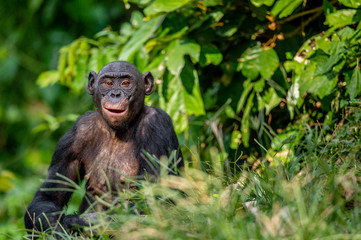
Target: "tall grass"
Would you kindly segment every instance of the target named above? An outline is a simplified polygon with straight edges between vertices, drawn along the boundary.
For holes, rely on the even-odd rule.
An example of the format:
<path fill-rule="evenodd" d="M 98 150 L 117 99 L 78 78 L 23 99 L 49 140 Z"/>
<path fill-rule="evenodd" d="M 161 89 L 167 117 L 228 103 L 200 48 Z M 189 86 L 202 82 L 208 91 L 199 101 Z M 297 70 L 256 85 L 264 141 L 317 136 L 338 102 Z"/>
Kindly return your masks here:
<path fill-rule="evenodd" d="M 59 234 L 61 238 L 70 239 L 228 239 L 361 239 L 361 179 L 360 163 L 361 151 L 360 128 L 361 110 L 354 108 L 354 113 L 342 122 L 336 133 L 329 133 L 320 127 L 305 127 L 306 135 L 294 152 L 290 152 L 286 157 L 288 161 L 280 160 L 276 153 L 263 159 L 257 171 L 244 170 L 237 176 L 230 177 L 219 163 L 218 158 L 214 158 L 207 173 L 194 166 L 201 166 L 196 163 L 188 164 L 179 176 L 167 174 L 166 164 L 159 164 L 163 169 L 158 182 L 140 181 L 138 190 L 119 193 L 120 207 L 109 203 L 110 209 L 108 213 L 98 213 L 96 223 L 78 236 Z M 55 235 L 47 234 L 41 238 L 52 239 Z M 192 159 L 199 162 L 199 157 L 195 155 Z M 213 149 L 213 156 L 217 156 L 217 150 Z M 279 164 L 269 164 L 270 160 Z"/>

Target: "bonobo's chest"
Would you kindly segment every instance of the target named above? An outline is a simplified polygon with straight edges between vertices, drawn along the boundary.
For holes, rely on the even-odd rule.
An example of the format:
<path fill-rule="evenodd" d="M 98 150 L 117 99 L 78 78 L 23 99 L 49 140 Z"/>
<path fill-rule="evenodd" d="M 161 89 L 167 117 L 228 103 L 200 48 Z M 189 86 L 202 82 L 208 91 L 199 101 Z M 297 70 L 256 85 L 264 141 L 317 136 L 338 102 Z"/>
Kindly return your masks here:
<path fill-rule="evenodd" d="M 140 165 L 136 140 L 128 136 L 119 136 L 110 130 L 100 122 L 95 126 L 94 133 L 94 140 L 88 145 L 84 147 L 82 157 L 82 163 L 85 170 L 84 177 L 87 181 L 87 190 L 96 195 L 102 195 L 110 191 L 115 191 L 122 190 L 130 186 L 127 178 L 134 179 L 138 174 Z"/>

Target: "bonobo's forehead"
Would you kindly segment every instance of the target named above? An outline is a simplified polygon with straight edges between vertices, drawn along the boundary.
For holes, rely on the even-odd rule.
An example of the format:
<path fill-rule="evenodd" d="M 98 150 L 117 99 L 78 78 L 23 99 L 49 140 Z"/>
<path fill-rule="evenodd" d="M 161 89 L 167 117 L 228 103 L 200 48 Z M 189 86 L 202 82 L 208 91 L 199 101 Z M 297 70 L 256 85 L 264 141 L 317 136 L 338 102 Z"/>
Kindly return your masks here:
<path fill-rule="evenodd" d="M 128 75 L 132 75 L 137 79 L 141 78 L 141 74 L 142 75 L 138 69 L 132 64 L 128 62 L 122 61 L 114 61 L 116 62 L 112 62 L 106 65 L 99 71 L 98 76 L 100 77 L 103 75 L 109 75 L 106 73 L 109 73 L 115 77 L 120 77 L 124 76 L 124 77 Z M 116 76 L 119 75 L 121 76 Z"/>

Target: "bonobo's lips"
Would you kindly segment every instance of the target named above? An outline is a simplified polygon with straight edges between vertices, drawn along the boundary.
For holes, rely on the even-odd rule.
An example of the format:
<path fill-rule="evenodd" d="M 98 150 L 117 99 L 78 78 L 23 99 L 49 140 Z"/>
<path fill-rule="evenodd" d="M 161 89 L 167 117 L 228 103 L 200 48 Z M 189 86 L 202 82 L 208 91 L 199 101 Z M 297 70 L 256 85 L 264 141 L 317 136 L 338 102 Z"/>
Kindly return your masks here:
<path fill-rule="evenodd" d="M 108 107 L 104 107 L 104 111 L 105 109 L 109 115 L 120 116 L 124 114 L 125 114 L 125 113 L 127 110 L 127 108 L 120 108 Z"/>

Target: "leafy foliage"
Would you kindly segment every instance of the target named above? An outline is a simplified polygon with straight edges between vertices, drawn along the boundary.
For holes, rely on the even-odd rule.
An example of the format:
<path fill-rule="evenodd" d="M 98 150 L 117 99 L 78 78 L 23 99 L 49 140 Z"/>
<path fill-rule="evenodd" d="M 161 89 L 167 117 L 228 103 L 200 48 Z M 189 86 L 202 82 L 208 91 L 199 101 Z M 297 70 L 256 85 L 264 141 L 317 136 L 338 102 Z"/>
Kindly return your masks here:
<path fill-rule="evenodd" d="M 227 160 L 232 154 L 236 160 L 239 149 L 254 161 L 255 153 L 265 153 L 263 148 L 257 142 L 267 149 L 271 148 L 274 137 L 280 133 L 289 135 L 287 126 L 301 119 L 305 123 L 321 122 L 330 123 L 340 117 L 340 109 L 346 106 L 348 101 L 356 98 L 361 92 L 358 58 L 360 57 L 360 28 L 354 24 L 359 21 L 359 12 L 357 3 L 352 1 L 329 2 L 325 0 L 320 6 L 302 1 L 256 1 L 191 1 L 187 0 L 169 1 L 135 1 L 127 1 L 144 9 L 144 14 L 133 10 L 131 20 L 122 24 L 119 32 L 108 30 L 98 33 L 95 39 L 81 38 L 62 48 L 58 69 L 39 76 L 38 82 L 42 85 L 59 81 L 76 92 L 83 91 L 86 84 L 86 73 L 91 69 L 97 71 L 105 63 L 116 60 L 124 60 L 132 62 L 143 71 L 149 70 L 156 76 L 157 92 L 148 100 L 150 104 L 159 106 L 167 111 L 173 119 L 176 131 L 181 134 L 183 145 L 192 146 L 198 141 L 193 136 L 200 136 L 200 140 L 210 146 L 201 146 L 206 153 L 217 142 Z M 308 38 L 300 48 L 296 45 L 307 35 Z M 305 16 L 309 17 L 298 27 L 299 21 Z M 319 23 L 318 27 L 309 27 L 311 22 Z M 322 14 L 326 18 L 325 26 L 322 21 Z M 222 125 L 230 126 L 223 130 Z M 278 134 L 273 131 L 276 127 Z"/>

